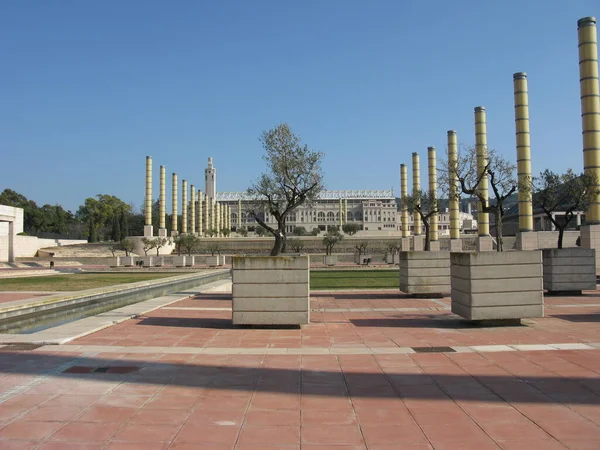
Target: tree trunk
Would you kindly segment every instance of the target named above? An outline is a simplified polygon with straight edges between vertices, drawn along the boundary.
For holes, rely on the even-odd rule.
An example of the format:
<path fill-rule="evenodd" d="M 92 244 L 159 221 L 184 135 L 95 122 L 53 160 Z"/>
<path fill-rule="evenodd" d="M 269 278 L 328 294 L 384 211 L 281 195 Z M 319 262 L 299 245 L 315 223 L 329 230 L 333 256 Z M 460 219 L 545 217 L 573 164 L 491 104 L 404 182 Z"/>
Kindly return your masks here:
<path fill-rule="evenodd" d="M 423 220 L 423 224 L 425 228 L 425 246 L 424 250 L 427 251 L 431 250 L 430 249 L 430 226 L 428 222 L 429 221 Z"/>
<path fill-rule="evenodd" d="M 279 232 L 279 229 L 278 232 L 274 234 L 275 240 L 275 242 L 270 254 L 270 256 L 275 256 L 279 255 L 282 251 L 284 243 L 284 238 L 283 234 Z"/>
<path fill-rule="evenodd" d="M 503 245 L 502 224 L 502 216 L 501 218 L 499 214 L 496 218 L 496 229 L 497 247 L 497 251 L 502 253 L 503 249 Z"/>
<path fill-rule="evenodd" d="M 558 249 L 562 249 L 563 247 L 563 242 L 564 228 L 560 227 L 558 227 L 559 234 L 558 241 Z"/>

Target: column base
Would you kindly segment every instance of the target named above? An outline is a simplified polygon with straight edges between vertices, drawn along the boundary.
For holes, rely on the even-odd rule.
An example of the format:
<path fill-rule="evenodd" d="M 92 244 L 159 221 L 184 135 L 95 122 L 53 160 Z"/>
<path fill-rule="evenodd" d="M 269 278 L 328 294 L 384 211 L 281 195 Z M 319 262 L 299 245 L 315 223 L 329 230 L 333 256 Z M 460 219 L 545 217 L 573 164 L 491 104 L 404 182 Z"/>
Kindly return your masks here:
<path fill-rule="evenodd" d="M 411 238 L 409 237 L 402 237 L 401 240 L 401 251 L 410 251 L 411 247 Z"/>
<path fill-rule="evenodd" d="M 462 252 L 463 250 L 463 246 L 462 239 L 450 239 L 450 252 Z"/>
<path fill-rule="evenodd" d="M 413 236 L 413 251 L 423 251 L 424 249 L 424 244 L 425 240 L 423 235 L 417 235 Z"/>
<path fill-rule="evenodd" d="M 580 246 L 583 248 L 594 249 L 596 257 L 596 268 L 600 267 L 600 225 L 586 225 L 580 227 Z"/>
<path fill-rule="evenodd" d="M 440 241 L 430 241 L 430 251 L 432 251 L 439 252 L 441 248 L 440 247 Z"/>
<path fill-rule="evenodd" d="M 517 249 L 522 251 L 533 250 L 538 250 L 538 239 L 537 232 L 530 231 L 528 232 L 518 232 L 517 237 L 517 241 L 516 245 Z"/>
<path fill-rule="evenodd" d="M 159 228 L 158 233 L 158 237 L 167 237 L 167 229 L 165 228 Z"/>
<path fill-rule="evenodd" d="M 178 236 L 179 235 L 178 231 L 173 231 L 175 230 L 171 231 L 171 237 L 173 237 L 173 238 Z"/>
<path fill-rule="evenodd" d="M 493 241 L 491 236 L 479 236 L 477 240 L 476 251 L 479 252 L 493 251 Z"/>
<path fill-rule="evenodd" d="M 153 237 L 153 226 L 151 225 L 145 225 L 144 228 L 144 237 Z"/>

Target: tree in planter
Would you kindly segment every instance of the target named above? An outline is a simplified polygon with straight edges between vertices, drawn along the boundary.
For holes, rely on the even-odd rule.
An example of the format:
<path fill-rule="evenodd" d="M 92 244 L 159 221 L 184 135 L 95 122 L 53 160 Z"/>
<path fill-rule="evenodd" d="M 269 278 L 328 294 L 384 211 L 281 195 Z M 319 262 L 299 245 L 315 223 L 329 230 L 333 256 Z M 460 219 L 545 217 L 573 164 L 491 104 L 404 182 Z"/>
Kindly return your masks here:
<path fill-rule="evenodd" d="M 248 231 L 246 227 L 242 227 L 237 230 L 237 233 L 243 237 L 247 237 L 248 235 Z"/>
<path fill-rule="evenodd" d="M 169 239 L 165 237 L 158 237 L 154 239 L 154 248 L 156 248 L 156 253 L 158 257 L 159 255 L 159 250 L 166 245 L 171 243 L 170 239 Z"/>
<path fill-rule="evenodd" d="M 362 254 L 366 253 L 366 251 L 368 247 L 368 241 L 360 241 L 355 245 L 355 249 L 358 254 L 358 264 L 362 263 L 361 262 L 361 258 Z"/>
<path fill-rule="evenodd" d="M 310 234 L 313 236 L 315 236 L 319 235 L 321 230 L 318 228 L 314 228 L 312 229 Z"/>
<path fill-rule="evenodd" d="M 296 236 L 304 236 L 308 234 L 304 226 L 295 226 L 292 232 L 293 235 Z"/>
<path fill-rule="evenodd" d="M 338 231 L 334 230 L 328 232 L 323 239 L 323 244 L 325 247 L 326 255 L 330 256 L 335 245 L 343 240 L 343 236 Z"/>
<path fill-rule="evenodd" d="M 459 152 L 456 167 L 450 167 L 446 161 L 440 177 L 440 185 L 448 188 L 451 175 L 457 179 L 459 188 L 456 193 L 456 198 L 460 199 L 460 192 L 477 198 L 481 206 L 481 212 L 491 214 L 495 217 L 497 248 L 498 253 L 503 251 L 503 242 L 502 229 L 504 213 L 504 202 L 518 189 L 518 183 L 515 176 L 516 166 L 508 161 L 492 149 L 486 151 L 487 155 L 486 164 L 480 174 L 477 165 L 477 148 L 473 146 L 466 148 Z M 484 177 L 487 177 L 495 203 L 483 197 L 478 188 Z"/>
<path fill-rule="evenodd" d="M 195 235 L 190 234 L 181 235 L 179 239 L 180 246 L 186 250 L 189 256 L 191 256 L 193 250 L 195 250 L 200 242 L 200 238 Z"/>
<path fill-rule="evenodd" d="M 413 210 L 418 213 L 425 228 L 425 251 L 430 251 L 430 221 L 431 217 L 438 214 L 439 210 L 437 200 L 437 196 L 435 192 L 420 190 L 414 190 L 411 194 L 402 198 L 402 202 L 407 206 L 408 210 Z"/>
<path fill-rule="evenodd" d="M 304 242 L 298 239 L 288 239 L 287 242 L 287 246 L 295 253 L 299 253 L 303 250 L 305 245 Z"/>
<path fill-rule="evenodd" d="M 112 257 L 116 257 L 115 256 L 116 251 L 121 250 L 120 242 L 112 242 L 109 248 L 112 254 Z"/>
<path fill-rule="evenodd" d="M 347 234 L 351 236 L 357 233 L 360 229 L 360 225 L 356 223 L 352 222 L 349 222 L 342 225 L 342 231 Z"/>
<path fill-rule="evenodd" d="M 207 245 L 206 249 L 211 255 L 212 256 L 220 255 L 221 249 L 220 243 L 212 242 Z"/>
<path fill-rule="evenodd" d="M 598 188 L 598 181 L 590 174 L 577 174 L 571 169 L 560 175 L 547 169 L 533 179 L 531 185 L 534 203 L 540 205 L 547 217 L 559 232 L 557 248 L 562 250 L 564 233 L 577 211 L 585 211 L 600 192 Z M 558 221 L 552 214 L 557 211 L 564 211 L 564 221 Z"/>
<path fill-rule="evenodd" d="M 227 237 L 229 237 L 231 233 L 231 230 L 228 228 L 222 228 L 221 231 L 222 236 Z"/>
<path fill-rule="evenodd" d="M 400 241 L 395 241 L 388 243 L 386 246 L 387 252 L 392 254 L 394 258 L 397 253 L 402 250 L 402 246 Z M 395 260 L 394 259 L 391 261 L 395 262 Z"/>
<path fill-rule="evenodd" d="M 142 248 L 145 254 L 146 257 L 148 252 L 148 251 L 155 247 L 155 243 L 156 244 L 154 239 L 150 239 L 144 236 L 141 240 L 142 244 Z"/>
<path fill-rule="evenodd" d="M 316 198 L 323 188 L 321 167 L 322 153 L 311 150 L 305 145 L 301 145 L 299 137 L 295 135 L 287 124 L 283 123 L 268 131 L 263 132 L 260 140 L 266 152 L 264 158 L 267 164 L 267 171 L 248 190 L 248 194 L 255 199 L 248 214 L 275 237 L 275 242 L 270 254 L 276 256 L 285 250 L 285 226 L 288 215 L 299 206 Z M 267 211 L 277 222 L 276 228 L 270 226 L 261 219 L 259 212 Z"/>
<path fill-rule="evenodd" d="M 124 238 L 120 242 L 120 248 L 124 251 L 126 256 L 129 256 L 130 252 L 132 252 L 133 251 L 135 247 L 134 242 L 129 239 Z"/>
<path fill-rule="evenodd" d="M 206 234 L 210 237 L 213 237 L 218 235 L 218 230 L 214 228 L 211 228 L 206 230 Z"/>

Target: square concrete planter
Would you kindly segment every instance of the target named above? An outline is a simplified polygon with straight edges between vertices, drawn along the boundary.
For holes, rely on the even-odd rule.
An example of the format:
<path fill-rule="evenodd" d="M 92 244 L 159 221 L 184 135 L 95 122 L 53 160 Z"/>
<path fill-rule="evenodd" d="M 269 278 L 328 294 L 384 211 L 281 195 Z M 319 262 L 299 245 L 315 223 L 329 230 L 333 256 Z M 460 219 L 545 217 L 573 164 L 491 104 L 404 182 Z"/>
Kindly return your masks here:
<path fill-rule="evenodd" d="M 354 256 L 354 262 L 357 264 L 361 265 L 368 264 L 367 260 L 372 260 L 372 256 L 369 254 L 361 254 L 360 257 L 358 253 L 355 253 Z"/>
<path fill-rule="evenodd" d="M 158 256 L 154 258 L 154 262 L 153 262 L 155 267 L 160 267 L 164 265 L 164 261 L 163 257 L 159 256 Z"/>
<path fill-rule="evenodd" d="M 232 310 L 232 320 L 235 325 L 294 325 L 309 324 L 310 317 L 309 256 L 304 255 L 295 257 L 285 256 L 266 257 L 236 256 L 232 257 L 232 276 L 233 282 L 232 295 L 233 299 Z"/>
<path fill-rule="evenodd" d="M 323 259 L 323 263 L 328 266 L 335 266 L 337 263 L 337 256 L 335 255 L 325 255 Z"/>
<path fill-rule="evenodd" d="M 186 256 L 185 257 L 185 267 L 193 267 L 195 264 L 195 258 L 196 258 L 193 254 L 192 256 L 188 255 Z"/>
<path fill-rule="evenodd" d="M 392 252 L 394 253 L 387 252 L 385 258 L 387 264 L 397 264 L 399 260 L 398 253 L 396 252 Z"/>
<path fill-rule="evenodd" d="M 403 251 L 399 253 L 399 271 L 400 291 L 413 295 L 432 295 L 441 296 L 445 293 L 450 293 L 450 252 L 427 252 L 423 251 L 411 252 L 405 252 Z"/>
<path fill-rule="evenodd" d="M 141 257 L 141 261 L 143 261 L 143 266 L 146 267 L 153 267 L 154 257 L 151 256 Z"/>
<path fill-rule="evenodd" d="M 130 256 L 121 256 L 116 258 L 116 266 L 119 267 L 123 266 L 124 267 L 130 267 L 134 266 L 134 257 Z"/>
<path fill-rule="evenodd" d="M 550 293 L 563 294 L 581 294 L 582 290 L 596 290 L 596 258 L 594 249 L 578 248 L 548 249 L 542 250 L 543 258 L 543 288 Z"/>
<path fill-rule="evenodd" d="M 507 252 L 451 253 L 451 311 L 469 320 L 506 320 L 517 321 L 523 318 L 543 317 L 544 311 L 542 281 L 542 251 L 515 251 Z"/>
<path fill-rule="evenodd" d="M 206 257 L 206 264 L 210 267 L 214 267 L 221 266 L 225 264 L 225 256 L 223 255 L 210 255 Z"/>
<path fill-rule="evenodd" d="M 174 255 L 173 258 L 173 266 L 178 267 L 184 267 L 186 264 L 186 260 L 187 256 L 183 255 Z"/>

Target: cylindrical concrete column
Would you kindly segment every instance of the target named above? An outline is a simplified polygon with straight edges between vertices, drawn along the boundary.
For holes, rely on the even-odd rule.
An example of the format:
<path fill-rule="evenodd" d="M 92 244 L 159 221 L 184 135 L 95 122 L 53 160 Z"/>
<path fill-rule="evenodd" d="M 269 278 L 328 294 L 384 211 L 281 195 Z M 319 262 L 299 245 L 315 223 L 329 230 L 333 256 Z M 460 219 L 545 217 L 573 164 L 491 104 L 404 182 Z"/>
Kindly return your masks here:
<path fill-rule="evenodd" d="M 178 177 L 176 173 L 173 173 L 172 176 L 172 231 L 173 232 L 177 233 L 178 229 Z"/>
<path fill-rule="evenodd" d="M 533 231 L 532 194 L 530 189 L 522 189 L 521 186 L 525 186 L 531 179 L 530 125 L 529 120 L 528 87 L 527 76 L 525 72 L 513 73 L 516 138 L 518 177 L 519 187 L 518 199 L 519 221 L 519 231 L 524 232 Z"/>
<path fill-rule="evenodd" d="M 483 106 L 475 107 L 475 133 L 476 143 L 477 165 L 477 172 L 478 178 L 485 171 L 487 164 L 487 138 L 486 111 Z M 478 200 L 478 236 L 489 236 L 489 213 L 482 212 L 482 202 Z M 482 198 L 488 203 L 488 175 L 482 177 L 477 187 L 477 190 Z"/>
<path fill-rule="evenodd" d="M 147 155 L 146 160 L 146 175 L 145 210 L 145 226 L 152 226 L 152 157 Z"/>
<path fill-rule="evenodd" d="M 198 220 L 198 232 L 201 236 L 203 233 L 204 226 L 203 221 L 203 194 L 201 190 L 198 190 L 198 197 L 197 201 L 198 207 L 198 214 L 197 212 Z"/>
<path fill-rule="evenodd" d="M 215 216 L 215 224 L 216 236 L 220 235 L 221 226 L 220 213 L 220 204 L 219 202 L 215 202 L 214 214 Z"/>
<path fill-rule="evenodd" d="M 402 237 L 410 237 L 409 223 L 409 219 L 407 206 L 404 200 L 408 195 L 408 183 L 407 166 L 404 164 L 400 164 L 400 180 L 401 200 L 402 198 L 401 207 L 401 219 Z"/>
<path fill-rule="evenodd" d="M 449 202 L 450 224 L 450 235 L 451 239 L 460 239 L 460 219 L 459 208 L 457 167 L 458 157 L 458 150 L 457 133 L 453 130 L 448 130 L 447 134 L 448 160 L 449 182 Z"/>
<path fill-rule="evenodd" d="M 413 192 L 413 194 L 420 190 L 421 190 L 420 179 L 420 161 L 418 153 L 414 152 L 412 154 Z M 421 220 L 420 216 L 415 209 L 413 212 L 413 217 L 414 235 L 416 236 L 421 235 Z"/>
<path fill-rule="evenodd" d="M 339 222 L 339 227 L 340 231 L 342 230 L 343 220 L 343 199 L 341 198 L 340 197 L 338 206 Z"/>
<path fill-rule="evenodd" d="M 195 234 L 197 233 L 196 224 L 196 218 L 195 214 L 196 206 L 196 198 L 195 200 L 196 192 L 195 185 L 190 185 L 190 233 Z"/>
<path fill-rule="evenodd" d="M 166 169 L 164 165 L 160 165 L 160 186 L 159 209 L 159 229 L 166 229 Z"/>
<path fill-rule="evenodd" d="M 433 200 L 431 207 L 433 209 L 437 209 L 437 159 L 435 147 L 428 147 L 428 188 Z M 430 241 L 433 242 L 438 241 L 438 214 L 436 213 L 430 217 Z"/>
<path fill-rule="evenodd" d="M 586 17 L 578 20 L 579 62 L 582 125 L 584 166 L 584 171 L 600 181 L 600 100 L 597 29 L 595 17 Z M 589 205 L 586 216 L 586 225 L 600 225 L 600 194 L 594 199 Z"/>
<path fill-rule="evenodd" d="M 242 228 L 242 204 L 241 200 L 238 200 L 237 222 L 237 226 L 238 230 L 241 226 Z"/>
<path fill-rule="evenodd" d="M 187 191 L 187 181 L 182 179 L 182 209 L 181 232 L 186 234 L 188 230 L 188 214 Z"/>

